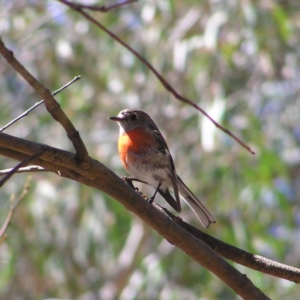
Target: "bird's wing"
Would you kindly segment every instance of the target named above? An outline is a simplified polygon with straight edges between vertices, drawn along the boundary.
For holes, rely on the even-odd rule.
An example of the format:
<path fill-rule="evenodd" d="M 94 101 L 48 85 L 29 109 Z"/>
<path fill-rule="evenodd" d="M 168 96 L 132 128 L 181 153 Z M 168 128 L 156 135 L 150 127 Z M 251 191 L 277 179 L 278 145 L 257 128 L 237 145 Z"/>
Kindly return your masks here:
<path fill-rule="evenodd" d="M 180 212 L 181 210 L 180 198 L 179 193 L 178 183 L 178 179 L 173 159 L 169 150 L 166 142 L 164 138 L 155 124 L 154 123 L 148 125 L 151 131 L 154 133 L 157 145 L 157 149 L 160 153 L 164 154 L 168 162 L 171 169 L 169 173 L 170 178 L 172 182 L 175 199 L 171 196 L 171 195 L 168 190 L 160 192 L 161 194 L 166 200 L 176 211 Z M 170 197 L 172 197 L 173 201 L 174 203 L 174 199 L 176 201 L 176 205 L 175 206 L 170 203 Z M 166 199 L 168 198 L 169 200 Z"/>

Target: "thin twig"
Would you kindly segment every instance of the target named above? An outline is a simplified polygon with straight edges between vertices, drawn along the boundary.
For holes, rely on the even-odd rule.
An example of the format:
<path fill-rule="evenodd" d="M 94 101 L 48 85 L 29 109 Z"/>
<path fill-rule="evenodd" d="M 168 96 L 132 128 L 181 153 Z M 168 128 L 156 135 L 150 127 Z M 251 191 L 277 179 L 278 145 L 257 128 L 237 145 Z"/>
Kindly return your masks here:
<path fill-rule="evenodd" d="M 43 103 L 44 103 L 44 100 L 42 100 L 38 102 L 37 103 L 27 110 L 10 122 L 0 129 L 0 132 L 2 132 L 9 127 L 21 119 L 29 114 L 30 112 Z M 77 81 L 82 78 L 80 77 L 82 76 L 76 76 L 75 78 L 59 89 L 52 93 L 52 96 L 54 96 L 60 92 L 64 89 L 66 88 L 76 81 Z"/>
<path fill-rule="evenodd" d="M 18 164 L 7 173 L 5 177 L 3 177 L 0 181 L 0 187 L 2 187 L 8 179 L 9 180 L 18 170 L 18 169 L 24 166 L 25 166 L 35 159 L 36 159 L 42 155 L 44 151 L 42 150 L 38 152 L 37 153 L 30 156 L 25 159 Z"/>
<path fill-rule="evenodd" d="M 86 9 L 94 11 L 105 12 L 107 12 L 120 7 L 123 6 L 136 2 L 138 2 L 138 0 L 130 0 L 115 4 L 108 6 L 103 6 L 105 5 L 100 6 L 96 5 L 87 5 L 74 2 L 72 2 L 65 0 L 65 3 L 68 4 L 76 6 L 79 9 Z"/>
<path fill-rule="evenodd" d="M 78 75 L 76 76 L 69 82 L 57 90 L 52 93 L 53 96 L 57 95 L 59 93 L 63 90 L 65 89 L 75 82 L 81 79 L 81 77 L 82 76 Z"/>
<path fill-rule="evenodd" d="M 190 105 L 199 111 L 205 116 L 218 128 L 230 136 L 236 141 L 243 147 L 252 154 L 256 153 L 240 139 L 232 133 L 227 129 L 218 123 L 211 117 L 200 107 L 195 103 L 179 94 L 163 77 L 149 62 L 136 51 L 127 44 L 117 36 L 113 33 L 91 16 L 80 8 L 68 1 L 64 0 L 57 0 L 60 2 L 65 4 L 74 10 L 75 10 L 87 19 L 89 20 L 97 26 L 112 38 L 122 45 L 141 61 L 142 63 L 146 65 L 149 69 L 158 79 L 166 89 L 168 91 L 177 99 L 182 102 L 186 103 Z"/>
<path fill-rule="evenodd" d="M 53 172 L 42 167 L 34 165 L 31 165 L 31 166 L 20 168 L 14 173 L 20 173 L 41 172 Z M 9 173 L 9 172 L 13 170 L 11 167 L 10 169 L 8 169 L 0 170 L 0 175 L 5 175 Z"/>
<path fill-rule="evenodd" d="M 29 111 L 30 112 L 37 107 L 43 103 L 44 103 L 44 100 L 42 100 L 38 102 L 29 109 L 27 110 L 23 113 L 11 121 L 0 129 L 0 132 L 2 132 L 9 127 L 18 121 L 22 118 L 28 115 Z"/>
<path fill-rule="evenodd" d="M 51 116 L 62 125 L 66 132 L 68 137 L 72 143 L 76 151 L 76 156 L 79 161 L 87 162 L 89 158 L 88 152 L 81 138 L 79 133 L 71 122 L 66 115 L 52 95 L 50 91 L 43 86 L 18 60 L 14 57 L 13 52 L 6 48 L 3 42 L 0 37 L 0 52 L 5 59 L 34 89 L 40 96 L 44 101 L 46 107 Z"/>
<path fill-rule="evenodd" d="M 30 176 L 27 181 L 26 181 L 22 192 L 15 204 L 13 204 L 14 196 L 12 199 L 11 197 L 11 202 L 10 209 L 6 218 L 0 230 L 0 245 L 4 242 L 5 238 L 5 236 L 4 235 L 10 223 L 14 212 L 24 198 L 28 192 L 29 186 L 29 182 L 31 178 Z"/>

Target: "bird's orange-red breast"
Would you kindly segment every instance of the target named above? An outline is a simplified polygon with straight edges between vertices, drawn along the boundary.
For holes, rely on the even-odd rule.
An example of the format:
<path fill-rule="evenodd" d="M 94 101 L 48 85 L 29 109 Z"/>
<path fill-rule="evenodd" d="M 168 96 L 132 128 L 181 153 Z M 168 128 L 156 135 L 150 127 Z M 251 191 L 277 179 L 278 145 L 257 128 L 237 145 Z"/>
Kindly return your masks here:
<path fill-rule="evenodd" d="M 110 117 L 111 120 L 117 121 L 120 127 L 120 131 L 118 145 L 119 154 L 122 162 L 126 170 L 135 178 L 145 182 L 152 186 L 156 189 L 153 199 L 157 192 L 161 194 L 164 199 L 177 211 L 181 212 L 180 198 L 179 193 L 192 209 L 198 217 L 203 225 L 208 228 L 210 224 L 216 222 L 213 216 L 204 205 L 188 188 L 177 174 L 172 157 L 169 151 L 168 147 L 164 138 L 156 125 L 149 115 L 140 109 L 125 109 L 118 113 L 118 117 Z M 174 193 L 174 198 L 170 193 L 171 188 Z"/>
<path fill-rule="evenodd" d="M 122 132 L 119 137 L 118 144 L 118 149 L 121 161 L 127 171 L 128 171 L 128 162 L 130 155 L 130 153 L 142 154 L 145 150 L 146 149 L 151 146 L 152 140 L 144 134 L 143 135 L 144 131 L 140 128 L 136 128 L 128 132 Z M 129 153 L 129 158 L 128 156 Z"/>

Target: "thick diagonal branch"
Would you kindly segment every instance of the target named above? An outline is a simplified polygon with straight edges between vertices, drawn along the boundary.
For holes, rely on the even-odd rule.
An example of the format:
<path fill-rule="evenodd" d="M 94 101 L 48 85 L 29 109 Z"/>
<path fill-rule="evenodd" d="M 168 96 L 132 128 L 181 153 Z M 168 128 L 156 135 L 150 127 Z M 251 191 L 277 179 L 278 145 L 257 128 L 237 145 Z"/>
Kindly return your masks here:
<path fill-rule="evenodd" d="M 269 299 L 255 288 L 249 280 L 217 255 L 211 248 L 206 245 L 198 238 L 173 221 L 167 216 L 163 214 L 152 205 L 146 201 L 118 177 L 103 165 L 97 161 L 90 158 L 85 164 L 77 160 L 75 155 L 69 152 L 18 138 L 2 133 L 0 136 L 0 154 L 20 160 L 37 152 L 42 148 L 44 150 L 41 156 L 32 162 L 60 175 L 85 184 L 103 191 L 117 200 L 129 210 L 133 212 L 145 221 L 171 243 L 180 248 L 195 260 L 217 276 L 227 284 L 237 293 L 245 299 Z"/>

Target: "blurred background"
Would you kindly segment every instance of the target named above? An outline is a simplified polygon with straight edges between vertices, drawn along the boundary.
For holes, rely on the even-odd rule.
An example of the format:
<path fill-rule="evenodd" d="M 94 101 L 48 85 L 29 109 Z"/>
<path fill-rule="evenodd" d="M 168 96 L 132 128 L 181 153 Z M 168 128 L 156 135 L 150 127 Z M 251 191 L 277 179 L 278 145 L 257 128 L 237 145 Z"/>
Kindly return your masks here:
<path fill-rule="evenodd" d="M 0 33 L 6 45 L 24 65 L 51 91 L 58 89 L 77 75 L 83 78 L 55 97 L 79 131 L 91 155 L 121 176 L 126 175 L 117 153 L 118 125 L 106 119 L 127 107 L 138 107 L 148 112 L 156 122 L 167 140 L 179 174 L 194 193 L 200 197 L 218 221 L 205 232 L 223 241 L 243 249 L 296 267 L 300 267 L 300 206 L 300 68 L 300 2 L 287 0 L 277 1 L 198 1 L 146 0 L 104 13 L 90 13 L 100 22 L 145 57 L 180 93 L 199 105 L 216 120 L 247 143 L 257 154 L 251 155 L 231 138 L 219 130 L 196 110 L 178 101 L 168 93 L 150 71 L 124 48 L 82 17 L 56 1 L 19 0 L 15 1 L 0 0 Z M 0 190 L 0 224 L 2 225 L 8 213 L 12 196 L 18 198 L 28 181 L 31 188 L 14 215 L 5 241 L 0 247 L 0 299 L 76 299 L 80 300 L 101 299 L 239 299 L 236 295 L 221 281 L 170 244 L 116 201 L 99 191 L 51 174 L 16 174 Z M 0 61 L 1 127 L 39 101 L 39 97 L 1 57 Z M 49 116 L 44 107 L 40 106 L 26 117 L 5 131 L 10 134 L 70 151 L 74 151 L 61 126 Z M 235 265 L 272 299 L 299 299 L 300 288 L 295 284 Z M 190 209 L 185 204 L 180 217 L 197 227 L 205 230 Z M 13 167 L 17 162 L 1 157 L 0 169 Z M 111 5 L 118 1 L 81 1 L 88 4 Z M 152 196 L 153 189 L 140 185 L 142 191 Z M 155 200 L 172 210 L 161 198 Z"/>

